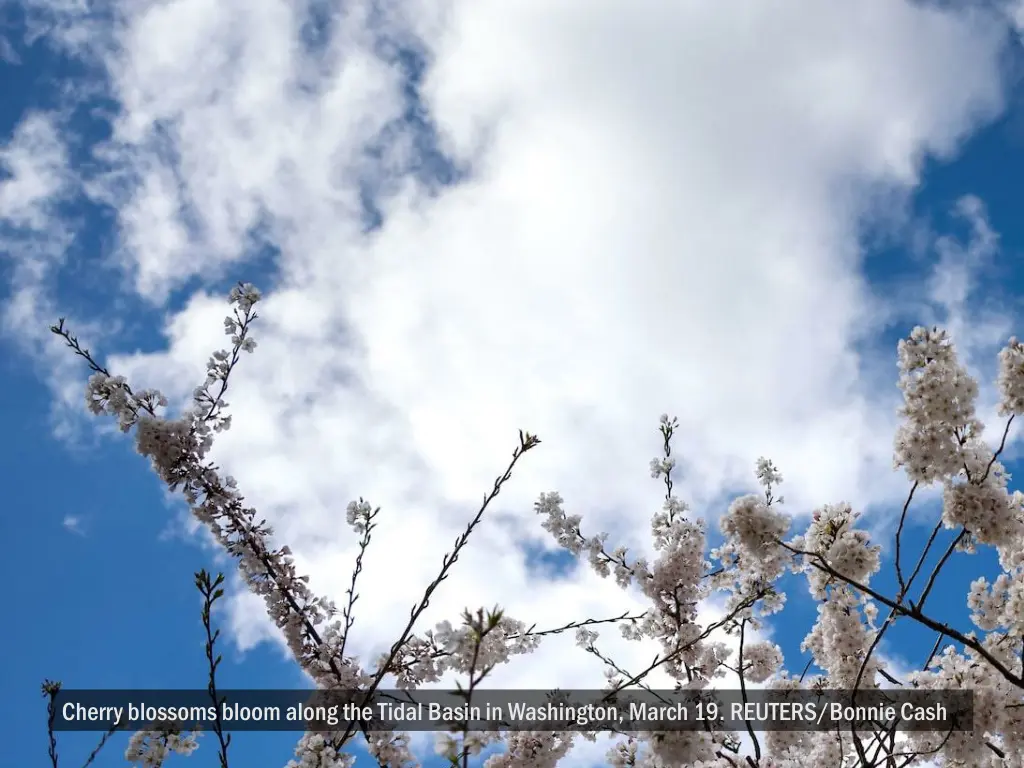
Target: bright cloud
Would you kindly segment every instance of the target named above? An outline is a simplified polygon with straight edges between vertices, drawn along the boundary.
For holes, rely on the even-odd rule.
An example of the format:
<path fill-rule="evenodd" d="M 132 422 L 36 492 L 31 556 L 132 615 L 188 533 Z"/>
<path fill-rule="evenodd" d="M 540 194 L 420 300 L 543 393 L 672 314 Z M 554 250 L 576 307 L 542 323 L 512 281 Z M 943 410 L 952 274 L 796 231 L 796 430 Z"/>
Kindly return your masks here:
<path fill-rule="evenodd" d="M 1 264 L 10 264 L 13 285 L 16 290 L 12 301 L 4 306 L 2 320 L 9 330 L 31 334 L 44 299 L 36 289 L 71 242 L 66 227 L 59 223 L 59 204 L 67 198 L 71 184 L 66 147 L 52 116 L 39 113 L 32 113 L 23 117 L 10 140 L 0 151 L 0 257 L 5 257 Z"/>
<path fill-rule="evenodd" d="M 80 536 L 84 536 L 85 532 L 83 528 L 83 521 L 81 517 L 76 515 L 67 515 L 62 519 L 62 524 L 65 529 L 70 532 Z"/>
<path fill-rule="evenodd" d="M 112 140 L 99 153 L 109 172 L 89 178 L 90 193 L 117 208 L 120 243 L 114 255 L 138 293 L 157 304 L 192 278 L 248 277 L 245 263 L 258 249 L 273 247 L 278 281 L 260 308 L 257 354 L 246 358 L 230 393 L 235 426 L 218 444 L 217 458 L 296 552 L 318 589 L 341 599 L 357 546 L 344 523 L 344 504 L 361 495 L 384 508 L 360 591 L 357 652 L 384 647 L 504 464 L 522 427 L 545 440 L 527 458 L 432 606 L 431 619 L 455 618 L 463 607 L 501 603 L 515 617 L 544 626 L 623 612 L 637 601 L 584 570 L 556 576 L 527 567 L 527 551 L 549 546 L 530 507 L 538 492 L 557 488 L 588 529 L 640 548 L 660 497 L 645 468 L 659 448 L 655 422 L 662 410 L 680 416 L 681 493 L 699 512 L 717 516 L 723 494 L 749 484 L 756 457 L 770 455 L 787 477 L 786 497 L 795 511 L 845 498 L 861 506 L 900 499 L 907 484 L 890 470 L 895 388 L 879 391 L 862 346 L 884 319 L 861 273 L 859 232 L 880 196 L 911 192 L 925 155 L 951 156 L 962 139 L 1002 109 L 1001 54 L 1010 37 L 1004 22 L 976 10 L 958 12 L 891 0 L 709 3 L 461 0 L 395 4 L 387 13 L 352 2 L 310 52 L 310 19 L 280 1 L 125 3 L 105 61 L 119 111 Z M 207 353 L 222 345 L 223 302 L 200 293 L 167 320 L 167 350 L 118 358 L 112 367 L 182 398 L 200 381 Z M 549 685 L 594 682 L 601 667 L 566 640 L 549 643 L 534 662 L 510 668 L 500 680 Z M 465 179 L 451 187 L 425 184 L 427 126 Z M 243 595 L 234 602 L 233 628 L 244 643 L 262 638 L 261 610 Z M 410 101 L 407 58 L 392 55 L 396 47 L 413 50 L 429 64 L 416 101 Z M 627 666 L 652 655 L 608 632 L 607 650 Z M 66 45 L 81 20 L 69 4 L 59 27 Z M 368 199 L 384 219 L 366 234 Z M 944 282 L 930 299 L 957 300 Z"/>

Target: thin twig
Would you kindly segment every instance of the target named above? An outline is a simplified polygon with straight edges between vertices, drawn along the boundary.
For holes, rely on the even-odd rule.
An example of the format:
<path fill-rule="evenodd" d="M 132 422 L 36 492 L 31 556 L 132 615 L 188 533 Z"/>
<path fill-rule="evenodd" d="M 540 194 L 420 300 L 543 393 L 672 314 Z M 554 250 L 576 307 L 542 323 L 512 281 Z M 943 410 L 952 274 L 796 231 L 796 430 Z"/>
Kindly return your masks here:
<path fill-rule="evenodd" d="M 745 677 L 744 663 L 743 659 L 745 643 L 745 627 L 748 619 L 744 618 L 740 620 L 739 631 L 739 638 L 738 661 L 737 673 L 739 677 L 740 688 L 743 706 L 745 710 L 748 700 Z M 752 740 L 755 753 L 754 757 L 755 761 L 759 762 L 761 758 L 761 749 L 760 744 L 751 722 L 748 718 L 744 720 L 746 729 Z"/>
<path fill-rule="evenodd" d="M 458 559 L 459 554 L 464 547 L 489 506 L 498 495 L 503 485 L 511 478 L 513 470 L 522 455 L 540 443 L 539 438 L 527 432 L 520 431 L 519 436 L 520 444 L 513 452 L 511 461 L 503 474 L 495 480 L 492 490 L 484 496 L 481 506 L 462 534 L 456 539 L 452 552 L 445 554 L 439 574 L 426 588 L 420 601 L 410 611 L 410 617 L 404 629 L 393 645 L 364 694 L 363 699 L 364 704 L 368 702 L 384 677 L 390 670 L 391 664 L 408 639 L 416 622 L 429 605 L 430 598 L 443 581 L 447 579 L 449 572 Z M 339 742 L 343 745 L 351 735 L 354 723 L 349 722 Z"/>
<path fill-rule="evenodd" d="M 222 660 L 220 654 L 214 655 L 215 644 L 220 634 L 220 630 L 213 631 L 211 614 L 215 602 L 223 596 L 224 592 L 222 586 L 225 576 L 220 572 L 213 580 L 205 570 L 201 570 L 195 574 L 195 585 L 203 597 L 202 620 L 206 635 L 205 651 L 208 662 L 208 682 L 207 689 L 214 706 L 214 719 L 211 727 L 218 739 L 220 768 L 229 768 L 227 752 L 231 741 L 231 734 L 225 735 L 221 713 L 221 706 L 225 698 L 218 696 L 216 681 L 216 672 Z"/>
<path fill-rule="evenodd" d="M 374 521 L 380 511 L 379 507 L 363 516 L 363 529 L 349 587 L 347 591 L 348 600 L 343 611 L 344 628 L 337 656 L 343 659 L 351 628 L 354 624 L 354 606 L 359 596 L 355 591 L 358 579 L 363 569 L 363 558 L 372 538 L 372 533 L 376 526 Z"/>
<path fill-rule="evenodd" d="M 109 739 L 118 729 L 124 721 L 122 716 L 104 733 L 97 745 L 92 751 L 81 768 L 88 768 L 94 761 Z"/>
<path fill-rule="evenodd" d="M 644 619 L 647 611 L 634 615 L 627 611 L 618 616 L 600 619 L 588 619 L 580 621 L 572 621 L 560 627 L 543 630 L 535 630 L 535 624 L 523 632 L 508 635 L 509 639 L 516 639 L 522 637 L 538 637 L 557 634 L 570 630 L 588 626 L 626 621 L 634 622 Z"/>
<path fill-rule="evenodd" d="M 909 508 L 915 492 L 920 484 L 916 481 L 911 488 L 903 507 L 895 536 L 895 569 L 900 588 L 901 595 L 906 594 L 907 588 L 903 578 L 901 564 L 901 539 Z"/>
<path fill-rule="evenodd" d="M 54 728 L 57 710 L 56 697 L 61 689 L 61 681 L 53 681 L 46 679 L 41 686 L 43 696 L 47 697 L 47 710 L 48 716 L 47 720 L 48 738 L 48 753 L 51 763 L 52 768 L 58 768 L 58 760 L 57 743 Z"/>

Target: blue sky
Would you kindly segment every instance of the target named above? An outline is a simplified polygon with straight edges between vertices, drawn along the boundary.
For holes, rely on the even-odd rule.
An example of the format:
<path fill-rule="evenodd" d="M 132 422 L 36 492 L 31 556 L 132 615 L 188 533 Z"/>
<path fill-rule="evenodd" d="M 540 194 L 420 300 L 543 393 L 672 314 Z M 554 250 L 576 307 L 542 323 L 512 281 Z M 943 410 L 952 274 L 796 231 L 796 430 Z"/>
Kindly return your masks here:
<path fill-rule="evenodd" d="M 1001 5 L 972 15 L 882 0 L 875 15 L 793 2 L 775 18 L 755 9 L 670 12 L 644 2 L 627 15 L 603 3 L 599 11 L 453 2 L 448 15 L 417 5 L 347 4 L 345 20 L 325 4 L 301 5 L 302 19 L 270 0 L 241 5 L 95 3 L 90 12 L 54 0 L 0 7 L 0 268 L 3 302 L 0 366 L 9 439 L 0 450 L 8 483 L 2 576 L 12 587 L 0 649 L 7 661 L 2 702 L 10 765 L 45 760 L 44 677 L 78 688 L 200 687 L 206 670 L 194 570 L 231 568 L 186 527 L 183 507 L 163 491 L 129 441 L 82 415 L 82 371 L 45 328 L 66 313 L 92 350 L 117 356 L 111 364 L 182 402 L 218 344 L 222 297 L 237 279 L 255 283 L 268 293 L 256 355 L 246 359 L 232 407 L 237 423 L 217 457 L 299 553 L 317 585 L 340 599 L 355 541 L 341 518 L 347 500 L 363 494 L 385 508 L 377 565 L 368 570 L 361 653 L 378 649 L 511 449 L 516 427 L 536 430 L 546 442 L 439 606 L 451 619 L 464 603 L 509 604 L 526 623 L 555 624 L 604 605 L 585 569 L 563 568 L 529 509 L 537 493 L 557 486 L 585 518 L 638 548 L 659 495 L 644 471 L 658 447 L 656 419 L 663 410 L 680 415 L 681 494 L 712 520 L 751 481 L 754 458 L 770 454 L 788 479 L 783 491 L 798 517 L 822 503 L 850 499 L 884 532 L 907 491 L 906 479 L 890 472 L 896 341 L 916 323 L 949 323 L 984 384 L 982 410 L 990 408 L 995 354 L 1007 335 L 1024 330 L 1024 226 L 1017 210 L 1024 176 L 1024 93 L 1018 35 Z M 302 676 L 268 637 L 257 604 L 233 596 L 224 615 L 222 687 L 293 687 Z M 953 561 L 932 606 L 936 616 L 966 626 L 966 585 L 995 564 L 985 553 Z M 792 670 L 804 667 L 799 645 L 814 616 L 800 583 L 792 580 L 786 621 L 772 628 Z M 284 765 L 298 734 L 243 733 L 235 741 L 237 765 Z M 884 653 L 910 665 L 932 647 L 929 634 L 898 627 Z M 559 669 L 557 648 L 537 663 L 503 682 L 544 685 Z M 71 763 L 84 761 L 94 735 L 64 734 L 60 751 Z M 936 517 L 927 499 L 905 541 L 916 553 Z M 95 764 L 123 765 L 118 741 Z M 190 762 L 216 765 L 209 743 Z M 1023 472 L 1012 442 L 1008 470 Z M 892 587 L 889 558 L 877 583 Z M 666 34 L 694 34 L 690 48 Z"/>

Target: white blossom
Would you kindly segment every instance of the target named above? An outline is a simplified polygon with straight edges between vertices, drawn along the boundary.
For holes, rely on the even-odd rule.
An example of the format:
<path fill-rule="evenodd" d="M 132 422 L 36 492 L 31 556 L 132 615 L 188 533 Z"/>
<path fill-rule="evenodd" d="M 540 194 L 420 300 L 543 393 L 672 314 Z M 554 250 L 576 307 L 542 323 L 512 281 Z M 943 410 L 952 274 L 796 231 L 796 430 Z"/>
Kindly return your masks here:
<path fill-rule="evenodd" d="M 199 732 L 182 734 L 179 729 L 165 724 L 153 723 L 150 728 L 134 732 L 125 751 L 125 760 L 142 768 L 160 768 L 168 757 L 173 754 L 188 756 L 197 748 Z"/>

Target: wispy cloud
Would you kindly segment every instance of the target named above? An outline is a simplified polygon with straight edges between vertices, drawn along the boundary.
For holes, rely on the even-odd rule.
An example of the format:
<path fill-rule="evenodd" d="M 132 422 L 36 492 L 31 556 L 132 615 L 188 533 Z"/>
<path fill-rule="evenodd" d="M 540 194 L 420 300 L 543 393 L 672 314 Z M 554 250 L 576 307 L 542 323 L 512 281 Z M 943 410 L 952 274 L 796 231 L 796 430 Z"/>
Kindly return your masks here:
<path fill-rule="evenodd" d="M 8 65 L 16 66 L 21 64 L 21 58 L 8 38 L 0 32 L 0 61 Z"/>
<path fill-rule="evenodd" d="M 968 226 L 968 237 L 965 243 L 948 235 L 939 237 L 935 244 L 938 259 L 933 270 L 929 286 L 929 297 L 938 309 L 941 320 L 957 340 L 959 347 L 971 358 L 976 351 L 991 353 L 993 345 L 1005 342 L 1010 330 L 1010 319 L 1003 308 L 994 308 L 995 302 L 983 302 L 978 295 L 979 286 L 985 276 L 992 273 L 993 262 L 999 250 L 999 238 L 989 222 L 983 201 L 972 195 L 966 195 L 958 200 L 953 209 L 954 216 Z"/>
<path fill-rule="evenodd" d="M 71 195 L 71 176 L 66 148 L 54 115 L 36 112 L 23 117 L 9 142 L 0 149 L 0 213 L 0 254 L 11 267 L 13 290 L 10 300 L 5 302 L 2 319 L 9 332 L 21 338 L 26 334 L 38 338 L 37 321 L 47 306 L 46 282 L 63 256 L 72 236 L 60 213 L 60 205 Z"/>
<path fill-rule="evenodd" d="M 79 536 L 86 536 L 82 518 L 76 515 L 67 515 L 63 518 L 62 523 L 63 527 L 68 531 Z"/>

